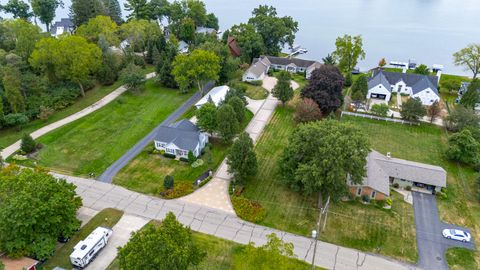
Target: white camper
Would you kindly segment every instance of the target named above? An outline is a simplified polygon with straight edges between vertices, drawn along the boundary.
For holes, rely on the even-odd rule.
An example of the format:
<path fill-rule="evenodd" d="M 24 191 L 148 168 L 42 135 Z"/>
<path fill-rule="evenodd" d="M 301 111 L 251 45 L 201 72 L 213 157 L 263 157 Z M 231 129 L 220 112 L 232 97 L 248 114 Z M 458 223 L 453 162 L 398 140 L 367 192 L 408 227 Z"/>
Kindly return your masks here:
<path fill-rule="evenodd" d="M 70 260 L 73 265 L 79 268 L 83 268 L 87 266 L 96 256 L 102 248 L 106 246 L 107 243 L 113 232 L 111 229 L 102 227 L 97 227 L 87 238 L 81 241 L 75 246 L 73 251 L 70 256 Z"/>

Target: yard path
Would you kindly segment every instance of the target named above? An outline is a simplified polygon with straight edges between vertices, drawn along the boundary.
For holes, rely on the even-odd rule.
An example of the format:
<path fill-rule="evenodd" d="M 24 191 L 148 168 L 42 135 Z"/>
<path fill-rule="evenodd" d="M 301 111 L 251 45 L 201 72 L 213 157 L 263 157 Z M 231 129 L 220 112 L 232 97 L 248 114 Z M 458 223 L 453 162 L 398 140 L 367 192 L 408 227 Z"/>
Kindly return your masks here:
<path fill-rule="evenodd" d="M 95 103 L 82 110 L 55 122 L 41 128 L 29 134 L 35 139 L 44 135 L 56 129 L 79 119 L 94 112 L 108 104 L 119 96 L 123 94 L 128 89 L 124 86 L 121 86 L 115 90 L 101 99 Z M 2 150 L 0 154 L 4 160 L 14 153 L 20 149 L 21 140 L 18 141 Z M 155 76 L 154 72 L 146 75 L 146 78 L 149 79 Z"/>
<path fill-rule="evenodd" d="M 187 202 L 180 200 L 165 200 L 131 191 L 119 186 L 98 181 L 53 173 L 54 177 L 63 178 L 77 186 L 76 191 L 78 195 L 82 197 L 84 207 L 99 211 L 109 207 L 124 211 L 124 215 L 136 216 L 142 220 L 135 229 L 142 226 L 148 220 L 163 220 L 168 212 L 173 212 L 181 223 L 193 230 L 242 244 L 253 242 L 258 246 L 267 243 L 267 235 L 274 233 L 284 241 L 293 243 L 295 255 L 300 259 L 310 263 L 312 259 L 314 241 L 310 238 L 301 236 L 254 224 L 242 220 L 231 213 L 206 206 Z M 406 270 L 419 269 L 414 266 L 380 256 L 367 253 L 319 241 L 317 247 L 315 264 L 326 269 L 365 270 Z M 97 260 L 106 255 L 113 260 L 113 254 L 106 254 L 104 249 Z M 107 245 L 115 246 L 113 242 Z"/>

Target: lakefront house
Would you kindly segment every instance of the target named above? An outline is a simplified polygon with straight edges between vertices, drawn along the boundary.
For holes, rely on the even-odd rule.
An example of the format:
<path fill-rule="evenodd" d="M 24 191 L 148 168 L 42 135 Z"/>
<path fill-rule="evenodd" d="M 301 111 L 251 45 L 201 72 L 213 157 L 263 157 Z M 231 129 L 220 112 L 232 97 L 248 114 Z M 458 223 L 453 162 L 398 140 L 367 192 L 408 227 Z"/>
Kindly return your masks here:
<path fill-rule="evenodd" d="M 195 157 L 199 157 L 208 142 L 208 137 L 207 133 L 202 132 L 198 127 L 187 119 L 184 119 L 169 126 L 161 126 L 154 139 L 154 146 L 157 150 L 166 152 L 166 154 L 173 155 L 177 158 L 188 158 L 188 153 L 192 152 Z"/>
<path fill-rule="evenodd" d="M 409 96 L 412 98 L 419 98 L 423 105 L 430 106 L 436 101 L 438 102 L 440 99 L 438 88 L 438 77 L 425 75 L 405 73 L 395 72 L 389 72 L 377 69 L 373 71 L 373 75 L 368 81 L 368 90 L 367 99 L 372 99 L 384 101 L 387 105 L 391 97 L 392 93 Z"/>

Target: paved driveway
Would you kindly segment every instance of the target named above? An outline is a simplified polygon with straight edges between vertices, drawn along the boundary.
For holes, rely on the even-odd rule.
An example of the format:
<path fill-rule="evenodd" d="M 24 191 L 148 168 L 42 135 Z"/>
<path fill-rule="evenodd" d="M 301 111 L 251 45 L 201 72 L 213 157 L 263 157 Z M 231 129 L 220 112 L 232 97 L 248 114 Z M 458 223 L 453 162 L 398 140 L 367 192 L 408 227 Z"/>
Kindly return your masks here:
<path fill-rule="evenodd" d="M 470 249 L 475 249 L 475 245 L 472 243 L 464 243 L 457 241 L 446 239 L 442 236 L 442 230 L 446 228 L 455 228 L 471 232 L 468 229 L 461 227 L 441 222 L 439 218 L 436 202 L 436 198 L 434 195 L 416 192 L 412 192 L 413 196 L 413 201 L 416 229 L 416 235 L 419 257 L 419 261 L 418 266 L 424 269 L 434 269 L 438 270 L 449 269 L 445 257 L 445 253 L 449 247 L 462 247 Z"/>

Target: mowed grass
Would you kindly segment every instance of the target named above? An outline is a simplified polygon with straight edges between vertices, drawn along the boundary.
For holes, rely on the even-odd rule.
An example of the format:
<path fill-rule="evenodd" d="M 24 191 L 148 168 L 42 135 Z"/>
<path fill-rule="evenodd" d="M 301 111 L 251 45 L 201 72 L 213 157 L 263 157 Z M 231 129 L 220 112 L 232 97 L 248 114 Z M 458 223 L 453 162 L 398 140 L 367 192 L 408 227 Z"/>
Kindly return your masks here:
<path fill-rule="evenodd" d="M 215 170 L 225 158 L 228 146 L 216 140 L 212 142 L 211 156 L 212 155 L 211 164 L 204 160 L 204 165 L 194 168 L 188 163 L 164 157 L 159 154 L 150 154 L 151 146 L 146 148 L 131 162 L 114 177 L 113 183 L 127 188 L 134 191 L 152 195 L 158 195 L 163 189 L 163 181 L 166 175 L 172 175 L 176 184 L 182 182 L 193 183 L 199 176 L 210 169 Z"/>
<path fill-rule="evenodd" d="M 475 260 L 475 252 L 473 251 L 462 248 L 452 248 L 446 251 L 446 258 L 449 266 L 451 270 L 476 269 L 478 269 L 478 265 Z"/>
<path fill-rule="evenodd" d="M 43 136 L 37 140 L 44 145 L 37 157 L 38 165 L 76 175 L 84 175 L 92 173 L 98 176 L 109 166 L 119 158 L 136 143 L 188 99 L 190 95 L 182 94 L 177 90 L 164 88 L 155 86 L 152 80 L 149 80 L 142 92 L 135 94 L 127 92 L 108 105 L 89 115 Z"/>
<path fill-rule="evenodd" d="M 239 270 L 258 269 L 253 265 L 247 269 L 241 268 L 236 264 L 241 260 L 242 251 L 245 246 L 237 243 L 201 233 L 193 232 L 193 237 L 197 244 L 199 245 L 200 249 L 206 252 L 206 256 L 202 262 L 197 267 L 191 269 L 221 270 L 237 269 Z M 311 266 L 307 263 L 291 257 L 292 261 L 296 270 L 306 270 L 311 269 Z M 118 259 L 115 259 L 106 270 L 119 270 L 120 268 Z M 154 224 L 159 224 L 159 222 L 153 220 Z M 317 270 L 322 269 L 317 267 Z"/>
<path fill-rule="evenodd" d="M 371 143 L 376 150 L 384 154 L 390 151 L 394 157 L 441 166 L 447 171 L 447 194 L 448 196 L 446 200 L 437 199 L 437 204 L 439 208 L 440 217 L 442 221 L 449 223 L 467 227 L 472 230 L 472 234 L 476 243 L 480 243 L 480 206 L 477 199 L 477 192 L 478 188 L 475 182 L 476 175 L 472 167 L 465 166 L 446 160 L 444 154 L 447 147 L 447 142 L 449 134 L 441 128 L 433 125 L 425 124 L 418 126 L 403 125 L 395 123 L 371 120 L 362 118 L 346 117 L 344 116 L 343 120 L 353 123 L 369 136 Z M 473 254 L 474 261 L 466 261 L 467 264 L 473 263 L 476 267 L 480 266 L 480 252 L 476 250 Z M 465 269 L 471 269 L 467 267 Z"/>
<path fill-rule="evenodd" d="M 15 128 L 4 129 L 0 130 L 0 146 L 2 149 L 12 144 L 21 138 L 24 133 L 31 133 L 34 131 L 47 125 L 62 119 L 77 112 L 82 110 L 98 101 L 122 85 L 121 81 L 118 81 L 109 86 L 102 86 L 98 85 L 92 89 L 87 91 L 85 97 L 81 97 L 72 105 L 62 110 L 56 112 L 45 121 L 39 119 L 32 121 L 27 124 L 19 131 Z M 154 71 L 154 67 L 146 67 L 148 68 L 141 70 L 146 74 Z"/>
<path fill-rule="evenodd" d="M 258 174 L 247 182 L 243 195 L 249 199 L 261 203 L 267 210 L 266 218 L 260 224 L 303 235 L 308 237 L 315 226 L 319 211 L 316 208 L 317 196 L 306 197 L 290 189 L 281 179 L 278 164 L 284 148 L 288 144 L 288 140 L 296 125 L 293 120 L 294 108 L 278 106 L 273 117 L 265 130 L 256 147 L 256 151 L 259 164 Z M 372 206 L 366 206 L 357 202 L 340 202 L 332 204 L 330 210 L 325 232 L 321 233 L 321 240 L 370 252 L 374 252 L 412 262 L 416 262 L 417 256 L 415 245 L 415 233 L 412 207 L 404 202 L 398 195 L 392 193 L 394 201 L 391 212 Z"/>
<path fill-rule="evenodd" d="M 42 265 L 43 269 L 50 270 L 57 266 L 61 267 L 65 269 L 72 269 L 72 265 L 69 258 L 70 255 L 73 251 L 74 246 L 80 241 L 84 239 L 95 229 L 100 226 L 111 228 L 119 221 L 123 214 L 123 212 L 118 210 L 108 208 L 103 210 L 96 215 L 86 224 L 66 243 L 58 248 L 52 257 Z"/>
<path fill-rule="evenodd" d="M 236 83 L 243 86 L 247 88 L 246 89 L 245 95 L 250 98 L 254 100 L 258 100 L 265 99 L 268 95 L 268 91 L 261 86 L 257 86 L 249 83 L 241 82 Z"/>

